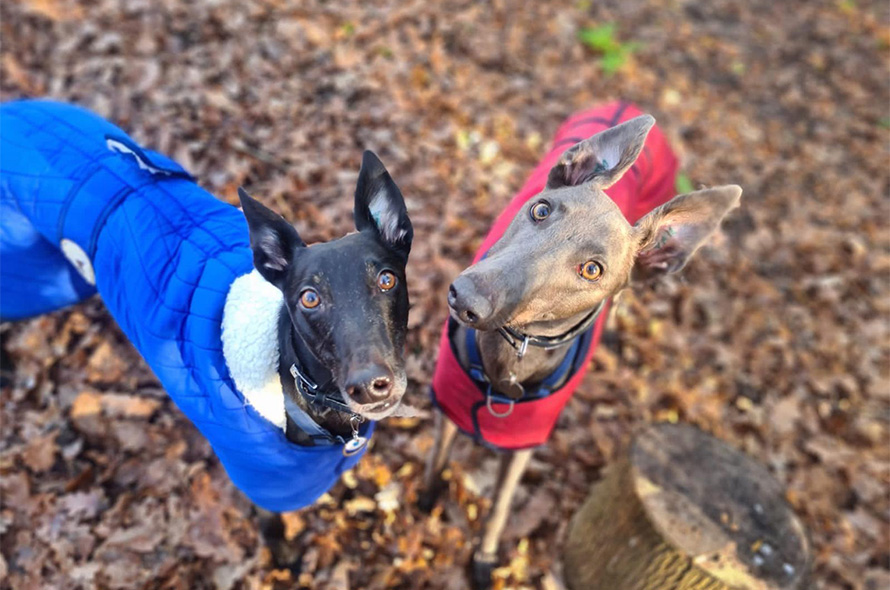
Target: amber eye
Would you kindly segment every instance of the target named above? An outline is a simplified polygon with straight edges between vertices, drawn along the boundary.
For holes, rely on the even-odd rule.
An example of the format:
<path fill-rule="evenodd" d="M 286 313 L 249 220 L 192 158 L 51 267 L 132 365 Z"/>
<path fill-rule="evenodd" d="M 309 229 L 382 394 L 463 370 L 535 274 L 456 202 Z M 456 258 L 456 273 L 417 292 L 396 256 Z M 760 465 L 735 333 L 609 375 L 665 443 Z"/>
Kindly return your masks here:
<path fill-rule="evenodd" d="M 592 260 L 586 262 L 579 267 L 579 273 L 582 278 L 589 281 L 595 281 L 599 279 L 603 271 L 600 264 Z"/>
<path fill-rule="evenodd" d="M 320 303 L 320 298 L 316 291 L 310 288 L 303 291 L 300 296 L 300 302 L 301 306 L 305 309 L 313 309 L 317 307 Z"/>
<path fill-rule="evenodd" d="M 385 270 L 380 272 L 377 278 L 377 286 L 383 291 L 388 291 L 395 287 L 397 283 L 397 279 L 395 275 L 390 271 Z"/>
<path fill-rule="evenodd" d="M 541 200 L 533 205 L 530 210 L 530 215 L 534 222 L 539 222 L 545 220 L 551 213 L 551 206 L 546 200 Z"/>

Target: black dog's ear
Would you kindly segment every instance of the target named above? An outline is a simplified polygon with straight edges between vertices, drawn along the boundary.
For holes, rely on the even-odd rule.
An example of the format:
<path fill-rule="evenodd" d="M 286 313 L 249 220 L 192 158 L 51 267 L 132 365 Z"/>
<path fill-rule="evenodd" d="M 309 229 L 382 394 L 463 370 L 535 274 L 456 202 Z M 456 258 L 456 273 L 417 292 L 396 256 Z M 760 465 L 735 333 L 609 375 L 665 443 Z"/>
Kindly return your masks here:
<path fill-rule="evenodd" d="M 407 259 L 413 239 L 413 228 L 408 215 L 402 194 L 382 163 L 373 152 L 365 150 L 355 195 L 354 219 L 357 230 L 374 232 L 385 245 Z"/>
<path fill-rule="evenodd" d="M 266 280 L 282 290 L 287 268 L 292 261 L 297 249 L 305 246 L 294 227 L 281 216 L 249 196 L 243 188 L 239 188 L 238 192 L 242 208 L 249 227 L 250 241 L 255 267 Z"/>

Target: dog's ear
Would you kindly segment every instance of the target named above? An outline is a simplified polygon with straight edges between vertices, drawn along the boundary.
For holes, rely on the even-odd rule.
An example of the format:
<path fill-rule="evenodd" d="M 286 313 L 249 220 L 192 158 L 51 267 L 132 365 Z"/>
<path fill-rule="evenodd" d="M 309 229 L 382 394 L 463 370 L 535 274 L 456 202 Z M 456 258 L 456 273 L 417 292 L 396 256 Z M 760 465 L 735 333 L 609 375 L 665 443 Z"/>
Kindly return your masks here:
<path fill-rule="evenodd" d="M 617 182 L 638 157 L 643 147 L 649 131 L 655 123 L 655 119 L 650 115 L 641 115 L 597 134 L 569 148 L 549 172 L 547 187 L 551 189 L 569 186 L 575 186 L 594 181 L 601 188 L 605 189 Z"/>
<path fill-rule="evenodd" d="M 306 247 L 295 228 L 281 216 L 249 196 L 243 188 L 239 188 L 238 193 L 243 211 L 249 227 L 250 241 L 255 267 L 266 280 L 279 288 L 283 289 L 287 268 L 292 261 L 298 248 Z"/>
<path fill-rule="evenodd" d="M 413 228 L 408 215 L 402 194 L 382 163 L 372 151 L 365 151 L 355 193 L 354 217 L 356 229 L 363 232 L 373 232 L 388 247 L 407 259 L 413 239 Z"/>
<path fill-rule="evenodd" d="M 645 278 L 678 271 L 684 266 L 694 253 L 719 226 L 725 215 L 739 204 L 742 189 L 735 184 L 698 191 L 677 196 L 640 219 L 632 229 L 639 243 L 633 274 Z"/>

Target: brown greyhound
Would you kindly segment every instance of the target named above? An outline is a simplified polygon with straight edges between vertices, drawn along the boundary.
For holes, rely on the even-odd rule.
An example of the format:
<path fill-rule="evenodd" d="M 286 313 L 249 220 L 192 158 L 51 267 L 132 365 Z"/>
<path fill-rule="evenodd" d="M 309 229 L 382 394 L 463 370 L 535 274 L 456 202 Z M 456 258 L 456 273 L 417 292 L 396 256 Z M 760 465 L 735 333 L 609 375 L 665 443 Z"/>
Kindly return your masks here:
<path fill-rule="evenodd" d="M 473 355 L 482 360 L 474 378 L 480 388 L 487 384 L 487 397 L 472 407 L 484 413 L 485 407 L 496 417 L 522 407 L 525 397 L 565 363 L 581 333 L 588 330 L 607 301 L 630 284 L 632 277 L 647 278 L 679 271 L 740 200 L 741 188 L 734 185 L 702 190 L 674 197 L 642 216 L 633 226 L 626 217 L 633 208 L 620 207 L 604 192 L 630 168 L 646 146 L 648 159 L 654 158 L 645 142 L 655 119 L 644 114 L 585 139 L 570 138 L 574 144 L 557 159 L 545 160 L 544 166 L 552 164 L 543 191 L 524 200 L 500 237 L 481 259 L 461 273 L 449 288 L 448 301 L 452 318 L 443 341 L 467 375 L 472 375 Z M 512 497 L 532 454 L 532 448 L 511 449 L 494 443 L 503 451 L 495 501 L 473 558 L 472 573 L 474 587 L 489 587 L 499 539 L 505 525 Z M 434 380 L 434 400 L 451 420 L 436 415 L 436 443 L 427 466 L 421 507 L 431 508 L 442 486 L 441 476 L 458 428 L 439 381 Z M 479 437 L 478 416 L 473 419 Z M 494 397 L 504 403 L 491 405 Z M 577 370 L 583 374 L 587 362 Z M 440 367 L 444 352 L 440 347 Z M 529 421 L 520 428 L 534 426 Z"/>

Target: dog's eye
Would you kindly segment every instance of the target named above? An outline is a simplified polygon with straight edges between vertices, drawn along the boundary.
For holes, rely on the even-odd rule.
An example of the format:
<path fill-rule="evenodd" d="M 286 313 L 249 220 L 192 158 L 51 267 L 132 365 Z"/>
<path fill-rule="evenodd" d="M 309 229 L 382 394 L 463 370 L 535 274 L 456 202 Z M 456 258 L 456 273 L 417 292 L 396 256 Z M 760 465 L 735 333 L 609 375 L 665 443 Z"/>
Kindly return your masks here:
<path fill-rule="evenodd" d="M 303 291 L 300 296 L 300 303 L 303 308 L 308 309 L 313 309 L 317 307 L 320 303 L 320 297 L 314 289 L 309 288 Z"/>
<path fill-rule="evenodd" d="M 579 270 L 580 276 L 586 280 L 591 281 L 595 281 L 599 279 L 602 274 L 603 270 L 601 265 L 595 261 L 591 260 L 580 265 Z"/>
<path fill-rule="evenodd" d="M 539 222 L 545 220 L 551 213 L 551 206 L 546 200 L 541 200 L 533 205 L 530 210 L 530 215 L 534 222 Z"/>
<path fill-rule="evenodd" d="M 379 273 L 377 279 L 377 286 L 383 291 L 388 291 L 395 287 L 397 283 L 397 279 L 395 275 L 390 271 L 384 270 Z"/>

